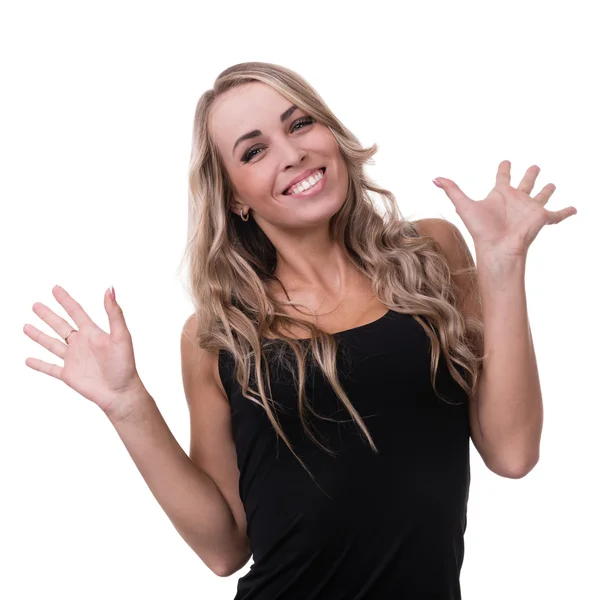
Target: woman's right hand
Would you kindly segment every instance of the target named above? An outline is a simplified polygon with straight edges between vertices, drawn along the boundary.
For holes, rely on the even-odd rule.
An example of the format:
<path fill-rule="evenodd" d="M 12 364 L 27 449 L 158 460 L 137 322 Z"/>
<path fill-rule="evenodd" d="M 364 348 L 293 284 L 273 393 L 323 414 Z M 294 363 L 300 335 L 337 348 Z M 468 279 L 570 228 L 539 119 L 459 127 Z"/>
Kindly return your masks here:
<path fill-rule="evenodd" d="M 33 369 L 61 380 L 74 390 L 100 407 L 111 420 L 123 418 L 132 410 L 131 402 L 144 388 L 136 369 L 132 340 L 121 309 L 107 289 L 104 296 L 104 306 L 108 315 L 110 334 L 104 331 L 94 323 L 81 306 L 61 286 L 54 286 L 52 293 L 74 322 L 75 327 L 40 302 L 33 303 L 33 311 L 57 333 L 60 340 L 47 335 L 30 324 L 26 324 L 23 329 L 26 335 L 64 361 L 62 367 L 29 356 L 24 363 Z M 68 344 L 63 341 L 72 328 L 76 330 L 68 336 Z"/>

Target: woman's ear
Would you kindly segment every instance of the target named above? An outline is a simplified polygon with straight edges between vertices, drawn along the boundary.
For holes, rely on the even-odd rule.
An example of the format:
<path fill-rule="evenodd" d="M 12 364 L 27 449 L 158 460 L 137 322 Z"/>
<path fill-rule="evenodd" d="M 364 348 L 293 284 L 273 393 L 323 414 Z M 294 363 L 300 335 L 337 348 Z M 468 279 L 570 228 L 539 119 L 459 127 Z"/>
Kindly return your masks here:
<path fill-rule="evenodd" d="M 244 209 L 244 213 L 246 208 L 244 204 L 240 202 L 235 198 L 231 206 L 231 210 L 237 215 L 239 216 L 240 210 Z"/>

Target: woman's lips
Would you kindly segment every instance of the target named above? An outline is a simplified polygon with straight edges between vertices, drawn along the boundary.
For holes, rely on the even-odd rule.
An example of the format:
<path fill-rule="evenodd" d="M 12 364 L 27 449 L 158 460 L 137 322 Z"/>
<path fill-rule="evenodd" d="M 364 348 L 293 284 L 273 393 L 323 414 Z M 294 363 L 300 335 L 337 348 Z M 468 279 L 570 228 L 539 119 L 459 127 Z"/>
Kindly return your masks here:
<path fill-rule="evenodd" d="M 286 196 L 300 199 L 309 198 L 314 196 L 322 191 L 325 185 L 327 174 L 326 168 L 320 179 L 315 186 L 314 185 L 309 188 L 308 189 L 296 194 L 290 192 L 285 194 Z"/>

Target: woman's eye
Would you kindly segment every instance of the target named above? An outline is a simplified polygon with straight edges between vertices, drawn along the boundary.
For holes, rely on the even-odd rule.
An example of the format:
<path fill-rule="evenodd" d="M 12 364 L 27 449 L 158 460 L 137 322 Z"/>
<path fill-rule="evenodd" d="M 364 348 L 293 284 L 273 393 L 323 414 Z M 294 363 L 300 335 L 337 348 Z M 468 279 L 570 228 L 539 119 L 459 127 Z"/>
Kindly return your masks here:
<path fill-rule="evenodd" d="M 314 119 L 310 117 L 304 117 L 295 122 L 293 126 L 292 125 L 292 130 L 295 130 L 295 126 L 305 124 L 310 124 L 314 123 Z"/>
<path fill-rule="evenodd" d="M 304 117 L 297 120 L 292 126 L 290 131 L 298 131 L 297 127 L 300 125 L 309 125 L 314 123 L 316 121 L 311 117 Z M 242 162 L 247 162 L 255 156 L 254 152 L 257 152 L 262 149 L 259 147 L 252 147 L 246 151 L 246 152 L 242 157 Z"/>
<path fill-rule="evenodd" d="M 252 158 L 255 156 L 252 152 L 260 150 L 260 148 L 250 148 L 243 156 L 242 158 L 243 162 L 247 162 Z"/>

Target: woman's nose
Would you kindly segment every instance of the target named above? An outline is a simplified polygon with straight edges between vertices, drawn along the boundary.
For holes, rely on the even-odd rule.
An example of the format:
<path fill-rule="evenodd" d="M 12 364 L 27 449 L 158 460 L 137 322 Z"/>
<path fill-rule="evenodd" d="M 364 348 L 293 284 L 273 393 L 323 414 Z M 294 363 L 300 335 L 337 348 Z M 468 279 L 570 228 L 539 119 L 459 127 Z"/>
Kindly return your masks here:
<path fill-rule="evenodd" d="M 297 166 L 305 158 L 307 154 L 306 150 L 302 149 L 297 145 L 290 141 L 284 141 L 281 146 L 282 162 L 288 166 Z"/>

